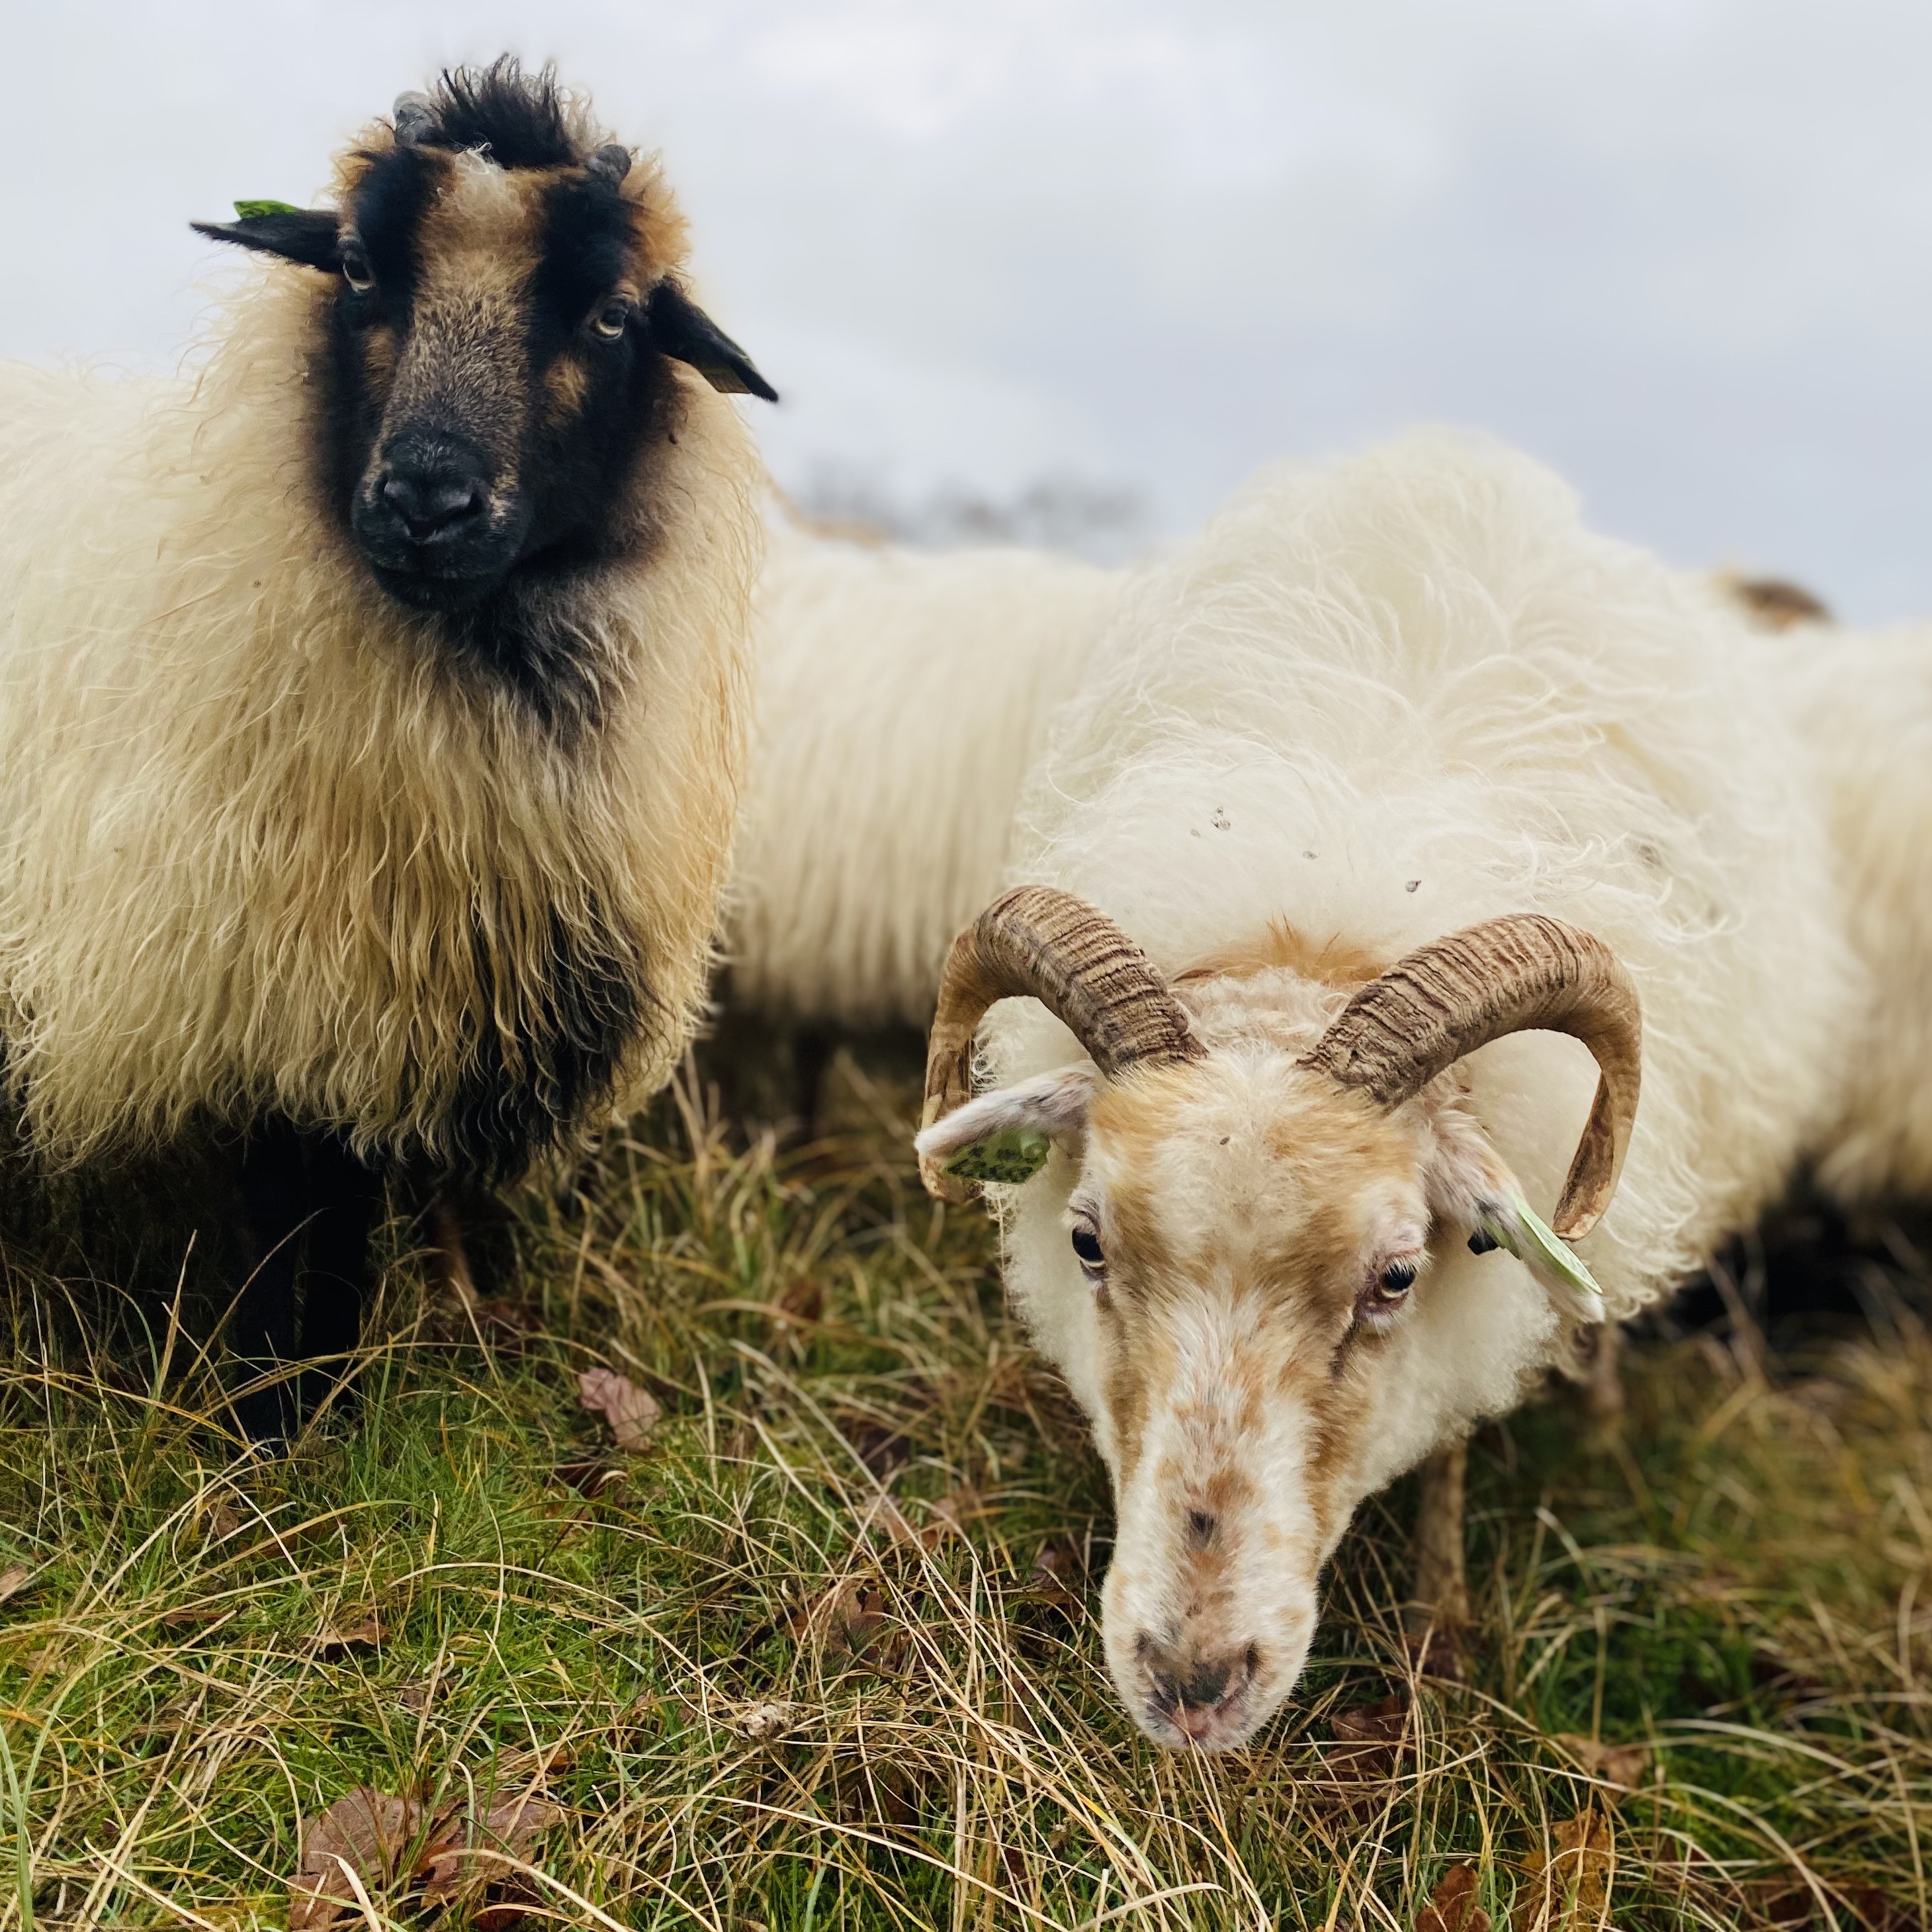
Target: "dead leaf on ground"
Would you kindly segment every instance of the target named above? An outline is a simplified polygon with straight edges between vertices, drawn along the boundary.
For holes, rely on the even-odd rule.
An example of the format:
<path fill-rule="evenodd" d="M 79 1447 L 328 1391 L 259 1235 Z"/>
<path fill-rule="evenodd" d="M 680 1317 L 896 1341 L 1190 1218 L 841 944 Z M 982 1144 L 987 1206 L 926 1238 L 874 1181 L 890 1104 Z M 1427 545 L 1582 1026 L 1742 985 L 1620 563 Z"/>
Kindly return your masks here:
<path fill-rule="evenodd" d="M 529 1790 L 498 1794 L 481 1818 L 453 1816 L 431 1834 L 437 1840 L 416 1868 L 424 1882 L 422 1902 L 426 1905 L 450 1905 L 473 1899 L 492 1882 L 520 1876 L 510 1861 L 530 1863 L 539 1838 L 564 1820 L 563 1809 Z M 520 1906 L 537 1902 L 532 1900 L 498 1902 Z"/>
<path fill-rule="evenodd" d="M 883 1478 L 908 1461 L 911 1446 L 904 1431 L 872 1415 L 849 1412 L 833 1418 L 836 1426 L 862 1465 L 874 1475 Z"/>
<path fill-rule="evenodd" d="M 213 1502 L 206 1511 L 204 1521 L 206 1534 L 210 1541 L 220 1542 L 237 1533 L 243 1526 L 242 1516 L 226 1498 L 220 1498 Z"/>
<path fill-rule="evenodd" d="M 33 1571 L 25 1564 L 15 1563 L 0 1569 L 0 1602 L 4 1602 L 22 1590 L 31 1579 Z"/>
<path fill-rule="evenodd" d="M 578 1377 L 580 1404 L 586 1410 L 604 1415 L 620 1449 L 631 1454 L 641 1451 L 650 1432 L 662 1418 L 662 1408 L 654 1397 L 626 1377 L 606 1367 L 584 1370 Z"/>
<path fill-rule="evenodd" d="M 1393 1774 L 1407 1726 L 1410 1706 L 1408 1698 L 1399 1694 L 1376 1702 L 1350 1707 L 1336 1712 L 1329 1721 L 1336 1745 L 1324 1755 L 1330 1774 L 1358 1780 L 1382 1779 Z"/>
<path fill-rule="evenodd" d="M 1588 1774 L 1618 1790 L 1628 1792 L 1636 1790 L 1643 1781 L 1652 1765 L 1652 1748 L 1647 1744 L 1636 1742 L 1616 1747 L 1575 1735 L 1562 1734 L 1553 1740 Z"/>
<path fill-rule="evenodd" d="M 1071 1620 L 1079 1621 L 1086 1612 L 1085 1569 L 1078 1550 L 1066 1539 L 1055 1538 L 1043 1541 L 1037 1553 L 1027 1592 L 1028 1599 L 1059 1610 Z"/>
<path fill-rule="evenodd" d="M 417 1802 L 359 1786 L 302 1824 L 297 1873 L 289 1880 L 290 1932 L 318 1932 L 350 1914 L 360 1914 L 361 1906 L 344 1868 L 346 1865 L 369 1890 L 389 1883 L 396 1877 L 422 1827 L 422 1808 Z"/>
<path fill-rule="evenodd" d="M 1417 1920 L 1414 1932 L 1490 1932 L 1490 1917 L 1477 1902 L 1480 1880 L 1476 1867 L 1465 1863 L 1450 1868 L 1438 1880 Z"/>
<path fill-rule="evenodd" d="M 860 1578 L 840 1582 L 798 1608 L 788 1621 L 793 1634 L 802 1639 L 816 1634 L 828 1651 L 844 1651 L 856 1658 L 863 1654 L 876 1669 L 889 1672 L 903 1661 L 903 1635 L 877 1642 L 886 1622 L 886 1602 L 884 1591 L 875 1582 Z"/>
<path fill-rule="evenodd" d="M 1533 1850 L 1525 1861 L 1528 1880 L 1511 1919 L 1513 1932 L 1584 1932 L 1606 1923 L 1607 1886 L 1613 1862 L 1613 1834 L 1607 1816 L 1592 1807 L 1556 1826 L 1551 1846 Z"/>
<path fill-rule="evenodd" d="M 313 1645 L 318 1654 L 326 1660 L 337 1660 L 346 1656 L 352 1649 L 380 1647 L 386 1635 L 379 1610 L 371 1607 L 351 1612 L 339 1622 L 325 1626 L 315 1636 Z"/>
<path fill-rule="evenodd" d="M 824 1281 L 812 1275 L 800 1275 L 789 1282 L 774 1306 L 784 1315 L 800 1324 L 816 1324 L 823 1318 L 825 1302 Z"/>
<path fill-rule="evenodd" d="M 420 1714 L 426 1712 L 434 1701 L 439 1679 L 434 1673 L 406 1678 L 396 1688 L 395 1696 L 397 1704 L 401 1708 L 412 1714 Z"/>

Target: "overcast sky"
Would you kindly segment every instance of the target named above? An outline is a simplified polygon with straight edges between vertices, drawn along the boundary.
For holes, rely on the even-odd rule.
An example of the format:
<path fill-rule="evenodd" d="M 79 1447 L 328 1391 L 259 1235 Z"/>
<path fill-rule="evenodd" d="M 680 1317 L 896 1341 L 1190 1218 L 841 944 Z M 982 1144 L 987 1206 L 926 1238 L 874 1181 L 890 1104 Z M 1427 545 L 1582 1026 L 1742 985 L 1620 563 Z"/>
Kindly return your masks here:
<path fill-rule="evenodd" d="M 557 64 L 625 140 L 660 149 L 693 220 L 706 302 L 785 394 L 758 418 L 775 472 L 796 486 L 830 464 L 909 496 L 953 484 L 1000 496 L 1048 474 L 1140 491 L 1156 532 L 1184 531 L 1261 460 L 1342 450 L 1423 419 L 1486 428 L 1552 461 L 1580 487 L 1594 520 L 1690 565 L 1727 560 L 1796 575 L 1860 619 L 1932 612 L 1932 6 L 1850 0 L 973 0 L 970 4 L 773 0 L 280 4 L 272 0 L 27 7 L 10 0 L 4 29 L 10 81 L 0 136 L 8 265 L 0 274 L 0 353 L 170 362 L 191 332 L 217 262 L 184 226 L 244 196 L 308 200 L 343 136 L 440 64 L 511 50 Z"/>

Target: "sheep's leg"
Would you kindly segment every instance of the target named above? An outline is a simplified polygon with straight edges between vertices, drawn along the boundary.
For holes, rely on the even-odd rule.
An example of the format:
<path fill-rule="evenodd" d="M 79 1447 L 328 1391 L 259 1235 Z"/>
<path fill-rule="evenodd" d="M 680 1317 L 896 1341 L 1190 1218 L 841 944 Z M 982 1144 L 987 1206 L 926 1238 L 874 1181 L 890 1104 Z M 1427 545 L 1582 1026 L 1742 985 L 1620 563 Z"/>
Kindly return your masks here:
<path fill-rule="evenodd" d="M 800 1141 L 808 1143 L 818 1138 L 826 1073 L 839 1045 L 839 1029 L 831 1023 L 802 1024 L 796 1029 L 792 1036 L 792 1056 L 794 1077 L 794 1108 Z"/>
<path fill-rule="evenodd" d="M 245 1380 L 284 1372 L 274 1382 L 243 1394 L 235 1402 L 236 1418 L 250 1440 L 269 1443 L 291 1436 L 296 1423 L 296 1394 L 291 1366 L 296 1358 L 296 1305 L 302 1228 L 308 1212 L 308 1190 L 300 1139 L 290 1123 L 272 1120 L 252 1130 L 240 1150 L 238 1178 L 243 1220 L 253 1267 L 238 1298 L 230 1336 Z"/>
<path fill-rule="evenodd" d="M 1605 1322 L 1594 1332 L 1586 1399 L 1586 1410 L 1592 1422 L 1600 1428 L 1610 1428 L 1620 1419 L 1625 1404 L 1620 1369 L 1622 1330 L 1617 1322 Z"/>
<path fill-rule="evenodd" d="M 1457 1632 L 1468 1622 L 1470 1612 L 1464 1551 L 1464 1510 L 1468 1444 L 1460 1440 L 1432 1454 L 1420 1466 L 1420 1492 L 1416 1531 L 1417 1567 L 1414 1596 L 1406 1622 L 1412 1637 L 1428 1640 L 1429 1651 L 1424 1664 L 1454 1672 Z"/>
<path fill-rule="evenodd" d="M 370 1235 L 383 1198 L 381 1174 L 358 1158 L 336 1136 L 315 1136 L 309 1142 L 308 1180 L 310 1217 L 300 1352 L 309 1364 L 302 1376 L 302 1414 L 305 1419 L 340 1381 L 360 1336 L 363 1306 L 368 1282 Z"/>

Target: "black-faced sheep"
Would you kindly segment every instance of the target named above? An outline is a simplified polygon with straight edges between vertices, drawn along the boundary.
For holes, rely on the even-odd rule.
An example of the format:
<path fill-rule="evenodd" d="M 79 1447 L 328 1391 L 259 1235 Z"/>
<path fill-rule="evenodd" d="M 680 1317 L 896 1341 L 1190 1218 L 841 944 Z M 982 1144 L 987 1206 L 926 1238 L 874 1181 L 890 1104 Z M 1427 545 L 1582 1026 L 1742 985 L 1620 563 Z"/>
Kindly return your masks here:
<path fill-rule="evenodd" d="M 256 208 L 202 232 L 266 259 L 191 380 L 139 381 L 14 368 L 0 381 L 0 1041 L 34 1147 L 64 1163 L 214 1134 L 239 1144 L 244 1202 L 260 1256 L 232 1339 L 258 1365 L 340 1353 L 357 1334 L 367 1233 L 385 1168 L 493 1180 L 517 1176 L 663 1081 L 701 1000 L 744 755 L 748 603 L 760 546 L 758 462 L 728 391 L 772 392 L 685 292 L 686 226 L 659 172 L 598 132 L 582 104 L 507 59 L 402 100 L 338 158 L 329 206 Z M 242 1404 L 251 1433 L 281 1434 L 299 1412 L 282 1376 Z"/>

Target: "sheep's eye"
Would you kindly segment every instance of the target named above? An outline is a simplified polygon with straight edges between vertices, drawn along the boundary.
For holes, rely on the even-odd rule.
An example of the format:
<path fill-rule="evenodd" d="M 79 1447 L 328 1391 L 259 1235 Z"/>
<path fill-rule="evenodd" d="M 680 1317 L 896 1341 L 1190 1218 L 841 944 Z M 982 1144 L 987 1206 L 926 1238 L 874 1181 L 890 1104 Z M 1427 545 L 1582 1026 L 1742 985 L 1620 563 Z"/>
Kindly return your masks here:
<path fill-rule="evenodd" d="M 620 340 L 627 328 L 631 313 L 631 304 L 621 298 L 612 298 L 593 314 L 590 325 L 594 333 L 605 340 Z"/>
<path fill-rule="evenodd" d="M 1412 1288 L 1418 1272 L 1414 1262 L 1403 1260 L 1388 1265 L 1378 1277 L 1376 1293 L 1377 1300 L 1386 1303 L 1399 1302 Z"/>
<path fill-rule="evenodd" d="M 374 287 L 375 280 L 373 269 L 365 254 L 359 248 L 351 245 L 344 248 L 341 256 L 342 274 L 349 286 L 357 293 L 366 293 Z"/>
<path fill-rule="evenodd" d="M 1090 1272 L 1097 1271 L 1104 1265 L 1103 1252 L 1096 1234 L 1090 1227 L 1081 1223 L 1075 1226 L 1071 1232 L 1071 1241 L 1073 1250 L 1083 1268 Z"/>

